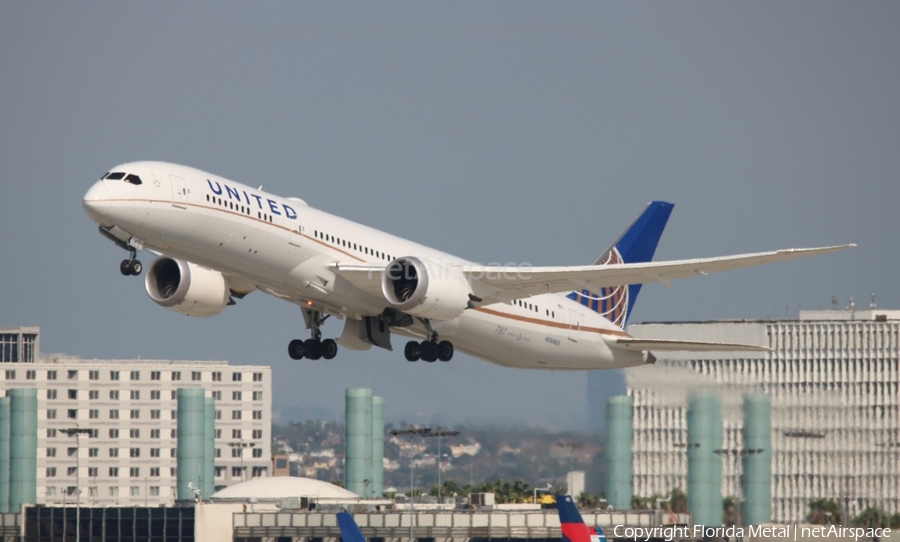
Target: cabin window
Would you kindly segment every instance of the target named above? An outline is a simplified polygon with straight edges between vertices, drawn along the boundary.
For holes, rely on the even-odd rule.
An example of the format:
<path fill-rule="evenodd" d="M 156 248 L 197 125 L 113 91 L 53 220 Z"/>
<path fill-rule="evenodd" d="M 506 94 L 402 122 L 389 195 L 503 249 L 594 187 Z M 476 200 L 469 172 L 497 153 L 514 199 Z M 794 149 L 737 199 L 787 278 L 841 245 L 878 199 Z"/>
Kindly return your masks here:
<path fill-rule="evenodd" d="M 209 202 L 210 201 L 210 197 L 208 193 L 206 196 L 206 200 Z"/>
<path fill-rule="evenodd" d="M 120 180 L 124 178 L 126 174 L 123 172 L 114 172 L 107 175 L 105 179 L 112 180 Z"/>
<path fill-rule="evenodd" d="M 142 182 L 139 176 L 132 174 L 130 174 L 125 177 L 125 182 L 128 182 L 135 185 L 140 185 L 143 183 Z"/>

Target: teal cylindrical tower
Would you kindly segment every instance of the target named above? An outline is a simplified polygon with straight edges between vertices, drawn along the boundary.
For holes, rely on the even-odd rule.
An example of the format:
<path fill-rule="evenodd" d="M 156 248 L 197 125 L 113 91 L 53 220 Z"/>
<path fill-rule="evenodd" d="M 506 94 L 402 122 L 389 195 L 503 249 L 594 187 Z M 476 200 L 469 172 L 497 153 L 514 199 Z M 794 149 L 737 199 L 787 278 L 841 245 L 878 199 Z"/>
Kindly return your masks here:
<path fill-rule="evenodd" d="M 741 483 L 743 495 L 742 512 L 743 525 L 767 524 L 771 522 L 771 477 L 772 438 L 771 425 L 771 398 L 763 393 L 744 396 L 743 407 L 743 427 L 742 474 Z"/>
<path fill-rule="evenodd" d="M 706 393 L 699 393 L 691 396 L 688 406 L 687 421 L 688 440 L 687 444 L 688 466 L 687 487 L 688 507 L 693 516 L 694 525 L 717 526 L 723 523 L 723 502 L 721 493 L 722 477 L 722 460 L 721 453 L 723 436 L 722 419 L 722 403 L 720 397 Z"/>
<path fill-rule="evenodd" d="M 4 513 L 9 512 L 10 467 L 10 398 L 4 397 L 0 399 L 0 513 Z"/>
<path fill-rule="evenodd" d="M 606 497 L 608 505 L 617 510 L 626 510 L 631 509 L 632 494 L 632 442 L 633 398 L 629 396 L 615 396 L 607 398 L 606 417 L 607 441 Z"/>
<path fill-rule="evenodd" d="M 365 388 L 352 388 L 346 390 L 345 415 L 346 428 L 345 481 L 346 488 L 360 496 L 365 497 L 367 492 L 371 494 L 370 486 L 372 479 L 371 470 L 372 458 L 372 390 Z"/>
<path fill-rule="evenodd" d="M 200 388 L 178 388 L 177 393 L 177 437 L 176 496 L 177 500 L 195 500 L 195 494 L 192 488 L 203 491 L 202 479 L 203 475 L 205 420 L 205 403 L 204 390 Z"/>
<path fill-rule="evenodd" d="M 204 397 L 205 406 L 204 411 L 205 424 L 204 431 L 203 481 L 202 495 L 204 499 L 207 499 L 213 494 L 215 485 L 215 401 L 212 397 Z"/>
<path fill-rule="evenodd" d="M 377 498 L 381 498 L 383 493 L 383 468 L 384 446 L 384 399 L 381 397 L 372 397 L 372 481 L 370 485 L 370 496 Z"/>
<path fill-rule="evenodd" d="M 18 512 L 23 504 L 36 504 L 37 444 L 37 389 L 13 389 L 9 391 L 10 403 L 10 420 L 9 511 Z"/>

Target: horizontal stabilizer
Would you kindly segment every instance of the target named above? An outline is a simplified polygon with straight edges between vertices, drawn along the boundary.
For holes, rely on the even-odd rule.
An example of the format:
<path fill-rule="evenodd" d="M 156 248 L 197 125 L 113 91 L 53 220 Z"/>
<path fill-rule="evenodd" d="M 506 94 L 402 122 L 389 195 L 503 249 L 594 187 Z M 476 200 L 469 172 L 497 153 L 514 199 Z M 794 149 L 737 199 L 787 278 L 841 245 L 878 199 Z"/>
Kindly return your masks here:
<path fill-rule="evenodd" d="M 700 352 L 723 351 L 744 351 L 767 352 L 771 351 L 769 347 L 754 345 L 732 343 L 697 341 L 658 339 L 633 338 L 618 338 L 608 341 L 612 347 L 624 350 L 635 351 L 685 351 Z"/>

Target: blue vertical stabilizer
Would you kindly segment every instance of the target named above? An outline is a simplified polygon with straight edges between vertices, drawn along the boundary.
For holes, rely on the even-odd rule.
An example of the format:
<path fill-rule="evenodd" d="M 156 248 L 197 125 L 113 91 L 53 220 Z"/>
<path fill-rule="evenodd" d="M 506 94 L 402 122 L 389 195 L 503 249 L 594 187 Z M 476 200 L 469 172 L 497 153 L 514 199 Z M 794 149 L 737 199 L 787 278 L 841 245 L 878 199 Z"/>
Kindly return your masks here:
<path fill-rule="evenodd" d="M 365 539 L 351 514 L 346 512 L 341 512 L 336 515 L 341 533 L 342 542 L 365 542 Z"/>
<path fill-rule="evenodd" d="M 594 260 L 594 265 L 611 265 L 650 262 L 653 258 L 655 251 L 674 205 L 667 202 L 655 201 L 648 204 L 644 210 L 598 259 Z M 621 328 L 624 328 L 641 289 L 641 284 L 634 284 L 600 288 L 598 294 L 585 289 L 570 293 L 568 297 L 601 314 Z"/>

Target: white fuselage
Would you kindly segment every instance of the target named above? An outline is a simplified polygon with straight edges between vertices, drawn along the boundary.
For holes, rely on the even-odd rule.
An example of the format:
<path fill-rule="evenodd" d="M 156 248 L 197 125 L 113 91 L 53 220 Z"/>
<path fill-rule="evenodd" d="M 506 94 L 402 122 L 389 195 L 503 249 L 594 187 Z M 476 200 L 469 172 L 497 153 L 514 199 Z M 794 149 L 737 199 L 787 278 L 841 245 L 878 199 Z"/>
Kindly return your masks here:
<path fill-rule="evenodd" d="M 160 162 L 136 162 L 113 169 L 139 175 L 144 182 L 138 186 L 119 180 L 100 180 L 85 195 L 85 207 L 89 215 L 103 227 L 138 238 L 145 248 L 221 272 L 238 291 L 256 288 L 293 303 L 343 317 L 357 318 L 379 315 L 388 304 L 381 293 L 361 291 L 334 274 L 330 267 L 334 262 L 387 264 L 393 258 L 409 256 L 452 264 L 467 264 L 463 259 L 310 207 L 296 198 L 284 198 L 192 168 Z M 628 335 L 603 316 L 560 294 L 546 294 L 511 303 L 499 303 L 466 310 L 455 320 L 433 323 L 441 338 L 451 340 L 457 350 L 508 367 L 556 370 L 576 370 L 624 367 L 644 363 L 644 354 L 611 349 L 603 339 Z M 394 328 L 392 332 L 423 338 L 425 327 L 418 323 L 410 327 Z M 329 283 L 327 291 L 310 287 L 310 283 Z"/>

